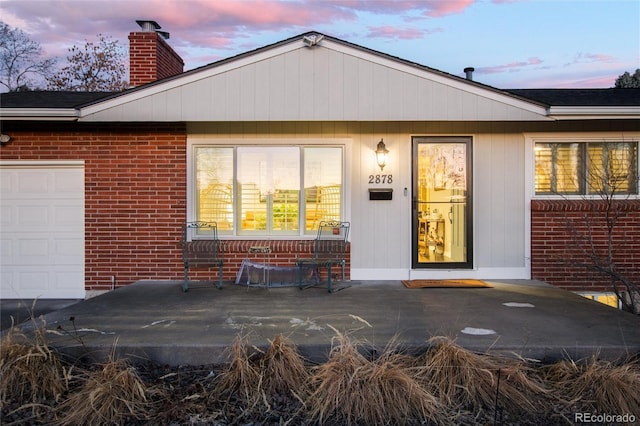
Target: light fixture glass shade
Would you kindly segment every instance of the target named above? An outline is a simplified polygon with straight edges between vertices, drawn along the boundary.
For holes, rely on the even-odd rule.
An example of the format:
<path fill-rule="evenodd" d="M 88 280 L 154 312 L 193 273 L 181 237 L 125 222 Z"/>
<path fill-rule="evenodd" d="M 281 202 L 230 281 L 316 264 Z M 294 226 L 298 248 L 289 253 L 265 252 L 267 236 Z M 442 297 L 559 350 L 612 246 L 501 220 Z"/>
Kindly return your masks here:
<path fill-rule="evenodd" d="M 382 171 L 384 167 L 385 167 L 387 158 L 386 158 L 389 151 L 387 150 L 385 145 L 383 141 L 383 139 L 382 138 L 378 144 L 377 143 L 377 148 L 375 152 L 376 154 L 376 160 L 378 165 L 381 169 Z"/>

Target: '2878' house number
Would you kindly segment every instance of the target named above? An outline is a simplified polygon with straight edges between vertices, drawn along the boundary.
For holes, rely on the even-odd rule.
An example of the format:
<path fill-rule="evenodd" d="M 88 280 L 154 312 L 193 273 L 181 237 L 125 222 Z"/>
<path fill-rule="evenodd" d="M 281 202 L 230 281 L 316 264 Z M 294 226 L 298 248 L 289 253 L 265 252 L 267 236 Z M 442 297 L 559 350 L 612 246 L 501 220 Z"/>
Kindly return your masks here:
<path fill-rule="evenodd" d="M 389 184 L 393 182 L 393 179 L 392 174 L 377 174 L 375 175 L 369 175 L 369 179 L 368 183 L 371 184 L 385 184 L 385 183 Z"/>

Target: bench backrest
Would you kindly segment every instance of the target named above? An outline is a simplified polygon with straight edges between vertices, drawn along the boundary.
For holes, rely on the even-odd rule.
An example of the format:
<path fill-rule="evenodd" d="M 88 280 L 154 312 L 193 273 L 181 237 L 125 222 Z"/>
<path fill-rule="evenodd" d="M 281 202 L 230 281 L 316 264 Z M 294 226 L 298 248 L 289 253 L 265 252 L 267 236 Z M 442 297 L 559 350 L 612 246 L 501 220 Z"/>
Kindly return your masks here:
<path fill-rule="evenodd" d="M 323 221 L 319 223 L 318 233 L 314 245 L 314 250 L 313 257 L 317 259 L 321 259 L 344 260 L 345 258 L 348 241 L 348 237 L 350 226 L 350 222 L 330 221 Z"/>
<path fill-rule="evenodd" d="M 196 222 L 188 222 L 183 225 L 182 240 L 182 252 L 183 260 L 194 261 L 204 261 L 221 258 L 222 254 L 221 243 L 218 238 L 216 222 L 205 222 L 200 221 Z M 193 239 L 196 238 L 207 238 L 205 239 Z"/>

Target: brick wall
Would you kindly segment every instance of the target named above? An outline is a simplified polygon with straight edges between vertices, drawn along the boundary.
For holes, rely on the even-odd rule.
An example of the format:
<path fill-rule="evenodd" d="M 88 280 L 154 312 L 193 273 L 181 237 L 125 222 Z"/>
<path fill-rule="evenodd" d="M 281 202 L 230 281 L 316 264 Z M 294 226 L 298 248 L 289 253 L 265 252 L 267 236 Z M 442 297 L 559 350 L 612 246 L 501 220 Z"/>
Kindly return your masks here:
<path fill-rule="evenodd" d="M 270 265 L 283 266 L 294 266 L 296 257 L 311 257 L 311 245 L 307 244 L 300 244 L 301 240 L 229 240 L 225 242 L 225 260 L 224 271 L 225 279 L 235 279 L 241 265 L 243 259 L 247 258 L 261 263 L 265 262 L 265 255 L 258 253 L 248 255 L 249 248 L 253 246 L 268 246 L 271 250 L 267 260 Z M 345 274 L 348 280 L 350 276 L 350 244 L 347 248 Z M 341 277 L 341 269 L 333 266 L 331 275 Z M 321 268 L 319 272 L 322 280 L 327 279 L 327 268 Z"/>
<path fill-rule="evenodd" d="M 115 276 L 117 287 L 140 280 L 181 280 L 183 275 L 180 245 L 181 227 L 186 218 L 186 134 L 184 124 L 145 124 L 87 125 L 80 123 L 45 123 L 3 122 L 3 130 L 12 135 L 12 141 L 0 148 L 0 158 L 4 160 L 83 160 L 85 164 L 85 285 L 87 290 L 107 290 L 111 288 L 111 275 Z M 233 281 L 250 246 L 268 245 L 272 248 L 271 263 L 283 266 L 292 266 L 298 250 L 298 241 L 246 241 L 226 241 L 224 276 L 225 281 Z M 217 280 L 217 270 L 197 269 L 190 270 L 190 278 L 196 280 Z"/>
<path fill-rule="evenodd" d="M 606 207 L 602 200 L 587 201 L 583 200 L 532 200 L 531 205 L 531 255 L 532 278 L 548 282 L 554 285 L 574 291 L 600 291 L 611 290 L 609 280 L 602 275 L 574 265 L 590 263 L 586 253 L 592 248 L 589 241 L 593 241 L 593 249 L 602 257 L 606 257 L 607 244 L 606 225 Z M 640 200 L 621 200 L 616 202 L 621 216 L 615 227 L 613 249 L 614 261 L 620 272 L 636 282 L 640 282 Z M 590 240 L 580 239 L 584 235 L 592 235 Z"/>
<path fill-rule="evenodd" d="M 129 34 L 130 48 L 130 75 L 129 82 L 131 87 L 137 86 L 157 80 L 179 74 L 183 72 L 184 62 L 180 57 L 168 44 L 160 35 L 155 32 L 144 32 L 133 32 Z"/>

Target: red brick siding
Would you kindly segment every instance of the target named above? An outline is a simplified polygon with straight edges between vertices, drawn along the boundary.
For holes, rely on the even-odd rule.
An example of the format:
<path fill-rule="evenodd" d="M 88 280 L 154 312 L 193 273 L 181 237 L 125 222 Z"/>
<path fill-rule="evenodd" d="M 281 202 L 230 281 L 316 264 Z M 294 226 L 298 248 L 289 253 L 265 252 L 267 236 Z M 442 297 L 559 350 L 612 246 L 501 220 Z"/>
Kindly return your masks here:
<path fill-rule="evenodd" d="M 225 262 L 224 271 L 225 279 L 234 279 L 240 268 L 243 259 L 249 258 L 258 262 L 263 262 L 266 255 L 260 254 L 254 254 L 248 255 L 249 248 L 253 246 L 268 246 L 271 250 L 268 260 L 269 264 L 279 266 L 294 266 L 296 257 L 311 257 L 310 245 L 306 244 L 300 244 L 301 240 L 227 240 L 225 243 Z M 350 246 L 347 247 L 345 274 L 348 280 L 350 276 Z M 320 270 L 320 277 L 326 280 L 327 272 L 326 267 Z M 341 274 L 341 270 L 337 267 L 332 269 L 332 274 Z"/>
<path fill-rule="evenodd" d="M 155 32 L 134 32 L 129 34 L 130 48 L 130 75 L 129 82 L 131 87 L 137 86 L 164 78 L 179 74 L 183 72 L 184 62 L 180 57 L 167 43 L 164 39 Z"/>
<path fill-rule="evenodd" d="M 0 148 L 0 158 L 4 160 L 85 160 L 85 285 L 87 290 L 106 290 L 111 288 L 111 276 L 115 276 L 117 287 L 143 279 L 164 280 L 182 279 L 183 273 L 180 245 L 181 227 L 186 218 L 186 134 L 184 124 L 147 124 L 87 125 L 72 123 L 13 123 L 3 123 L 4 130 L 12 135 L 12 141 Z M 233 281 L 250 246 L 269 244 L 272 249 L 271 262 L 277 265 L 293 265 L 298 252 L 298 241 L 243 241 L 228 240 L 226 244 L 224 274 L 225 281 Z M 197 268 L 190 271 L 190 278 L 198 280 L 217 280 L 217 271 Z"/>
<path fill-rule="evenodd" d="M 589 247 L 585 242 L 579 243 L 577 235 L 592 235 L 595 249 L 604 256 L 608 247 L 605 220 L 605 204 L 600 200 L 589 201 L 581 200 L 532 200 L 531 205 L 531 256 L 532 278 L 548 282 L 554 285 L 574 291 L 600 291 L 611 290 L 608 279 L 597 273 L 574 264 L 589 262 L 582 248 Z M 621 200 L 617 202 L 622 215 L 614 229 L 614 262 L 623 274 L 636 282 L 640 281 L 640 200 Z"/>

